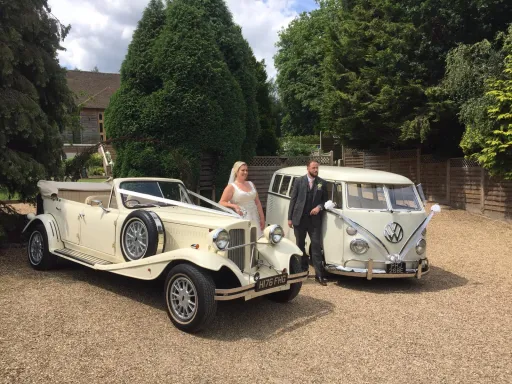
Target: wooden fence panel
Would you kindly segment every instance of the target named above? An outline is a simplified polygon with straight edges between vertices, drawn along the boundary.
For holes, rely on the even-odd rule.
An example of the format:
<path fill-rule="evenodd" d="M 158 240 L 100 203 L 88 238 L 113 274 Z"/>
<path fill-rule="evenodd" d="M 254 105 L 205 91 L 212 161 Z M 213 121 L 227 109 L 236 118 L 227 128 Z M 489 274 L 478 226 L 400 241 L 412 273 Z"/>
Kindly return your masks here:
<path fill-rule="evenodd" d="M 421 157 L 420 165 L 421 167 L 421 176 L 420 181 L 426 197 L 429 200 L 443 203 L 447 203 L 447 187 L 446 183 L 447 177 L 447 162 L 433 159 L 431 155 L 425 155 Z"/>
<path fill-rule="evenodd" d="M 512 181 L 503 181 L 497 178 L 490 177 L 486 172 L 485 177 L 485 188 L 484 211 L 485 214 L 491 217 L 498 218 L 512 219 Z"/>

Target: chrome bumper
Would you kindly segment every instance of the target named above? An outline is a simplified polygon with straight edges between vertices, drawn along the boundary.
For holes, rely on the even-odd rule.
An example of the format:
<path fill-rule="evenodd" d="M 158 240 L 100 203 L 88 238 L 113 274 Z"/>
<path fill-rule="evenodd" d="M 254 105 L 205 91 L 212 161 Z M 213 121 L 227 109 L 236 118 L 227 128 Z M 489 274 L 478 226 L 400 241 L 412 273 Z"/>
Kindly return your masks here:
<path fill-rule="evenodd" d="M 309 273 L 309 271 L 305 271 L 297 274 L 292 274 L 288 276 L 287 284 L 273 288 L 267 289 L 257 292 L 255 290 L 255 283 L 240 287 L 236 288 L 228 289 L 216 289 L 214 299 L 217 301 L 222 301 L 231 300 L 243 297 L 247 300 L 260 296 L 267 295 L 267 294 L 284 290 L 290 289 L 290 284 L 302 282 L 306 280 Z"/>
<path fill-rule="evenodd" d="M 365 262 L 365 269 L 358 271 L 346 271 L 338 269 L 336 265 L 327 265 L 325 269 L 329 273 L 338 275 L 360 277 L 365 277 L 369 280 L 376 278 L 409 278 L 414 277 L 418 279 L 430 272 L 430 268 L 428 258 L 424 258 L 419 260 L 417 269 L 407 269 L 405 273 L 387 273 L 386 270 L 374 268 L 374 261 L 371 259 L 365 261 L 363 260 L 356 260 L 359 262 Z M 425 261 L 426 267 L 422 266 Z M 356 270 L 361 268 L 352 268 Z"/>

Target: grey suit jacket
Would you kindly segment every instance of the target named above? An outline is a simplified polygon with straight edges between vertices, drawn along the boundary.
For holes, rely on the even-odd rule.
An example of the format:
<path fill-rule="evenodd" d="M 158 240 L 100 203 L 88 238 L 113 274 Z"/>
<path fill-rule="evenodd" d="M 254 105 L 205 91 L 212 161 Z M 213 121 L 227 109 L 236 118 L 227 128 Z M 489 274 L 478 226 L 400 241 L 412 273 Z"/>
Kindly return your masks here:
<path fill-rule="evenodd" d="M 294 226 L 299 226 L 301 218 L 302 217 L 306 200 L 307 190 L 309 189 L 307 174 L 302 177 L 296 179 L 293 186 L 292 185 L 291 198 L 288 213 L 288 220 L 291 220 Z M 317 176 L 313 184 L 313 208 L 320 205 L 323 211 L 325 202 L 328 200 L 327 185 L 326 181 Z M 317 215 L 312 217 L 313 225 L 321 225 L 322 211 Z"/>

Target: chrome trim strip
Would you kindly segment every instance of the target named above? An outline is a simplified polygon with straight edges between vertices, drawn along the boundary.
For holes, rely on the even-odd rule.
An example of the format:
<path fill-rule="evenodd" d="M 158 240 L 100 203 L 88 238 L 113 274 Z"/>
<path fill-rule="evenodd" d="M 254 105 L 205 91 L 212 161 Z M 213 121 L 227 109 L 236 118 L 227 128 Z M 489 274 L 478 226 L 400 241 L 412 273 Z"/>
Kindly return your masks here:
<path fill-rule="evenodd" d="M 158 242 L 156 255 L 164 252 L 165 246 L 165 232 L 163 224 L 159 217 L 155 212 L 151 211 L 147 211 L 152 217 L 155 221 L 158 233 Z"/>
<path fill-rule="evenodd" d="M 239 245 L 231 247 L 226 248 L 222 250 L 222 252 L 236 249 L 246 247 L 248 246 L 257 244 L 257 242 L 250 242 L 250 243 Z"/>

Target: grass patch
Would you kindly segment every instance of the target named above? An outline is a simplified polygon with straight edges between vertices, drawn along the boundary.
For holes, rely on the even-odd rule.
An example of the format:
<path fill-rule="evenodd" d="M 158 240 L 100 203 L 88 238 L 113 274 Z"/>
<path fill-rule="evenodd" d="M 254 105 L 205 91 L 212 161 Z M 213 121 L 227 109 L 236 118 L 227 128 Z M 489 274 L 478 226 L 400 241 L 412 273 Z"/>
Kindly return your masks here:
<path fill-rule="evenodd" d="M 17 193 L 16 193 L 13 195 L 9 196 L 9 192 L 4 188 L 0 188 L 0 201 L 11 200 L 19 200 L 19 197 Z"/>

